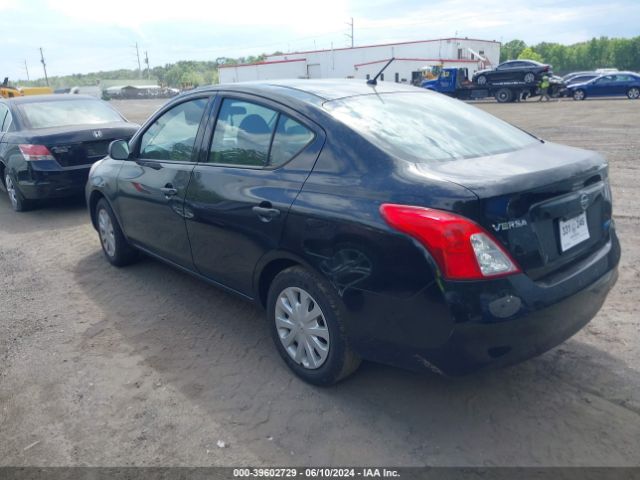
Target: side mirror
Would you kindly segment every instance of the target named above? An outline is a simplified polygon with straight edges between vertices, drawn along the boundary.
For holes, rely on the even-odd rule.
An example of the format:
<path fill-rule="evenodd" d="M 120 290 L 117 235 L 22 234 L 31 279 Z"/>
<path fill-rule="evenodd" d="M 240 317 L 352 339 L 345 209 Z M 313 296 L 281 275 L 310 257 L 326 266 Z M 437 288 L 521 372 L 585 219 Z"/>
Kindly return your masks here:
<path fill-rule="evenodd" d="M 130 155 L 128 143 L 124 140 L 116 140 L 111 142 L 108 149 L 108 153 L 111 158 L 115 160 L 128 160 Z"/>

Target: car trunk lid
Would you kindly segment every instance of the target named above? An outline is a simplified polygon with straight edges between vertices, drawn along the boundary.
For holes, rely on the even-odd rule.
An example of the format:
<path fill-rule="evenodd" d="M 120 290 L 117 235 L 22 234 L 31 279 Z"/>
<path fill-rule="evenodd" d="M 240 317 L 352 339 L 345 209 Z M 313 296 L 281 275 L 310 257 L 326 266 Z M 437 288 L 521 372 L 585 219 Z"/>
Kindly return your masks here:
<path fill-rule="evenodd" d="M 582 257 L 587 256 L 608 241 L 611 216 L 611 199 L 608 181 L 608 167 L 605 160 L 597 153 L 549 143 L 541 143 L 518 151 L 491 156 L 421 166 L 441 178 L 461 185 L 472 191 L 478 198 L 478 206 L 472 218 L 494 235 L 506 248 L 527 275 L 534 279 L 539 279 L 558 271 Z"/>
<path fill-rule="evenodd" d="M 70 127 L 35 130 L 24 140 L 29 143 L 46 146 L 60 165 L 64 168 L 76 167 L 89 165 L 106 156 L 108 152 L 108 146 L 113 140 L 120 139 L 130 140 L 137 128 L 136 124 L 122 123 L 97 125 L 89 127 Z"/>

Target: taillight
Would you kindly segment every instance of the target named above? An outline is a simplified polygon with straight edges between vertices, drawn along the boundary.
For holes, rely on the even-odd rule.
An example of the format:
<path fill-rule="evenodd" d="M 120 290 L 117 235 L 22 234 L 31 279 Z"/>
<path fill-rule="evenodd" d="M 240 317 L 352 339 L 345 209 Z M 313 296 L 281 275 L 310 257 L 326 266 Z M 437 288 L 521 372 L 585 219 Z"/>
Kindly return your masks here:
<path fill-rule="evenodd" d="M 24 158 L 28 161 L 49 160 L 55 160 L 55 159 L 47 147 L 43 145 L 21 144 L 20 143 L 19 148 Z"/>
<path fill-rule="evenodd" d="M 510 255 L 492 237 L 489 233 L 476 223 L 464 217 L 448 212 L 422 207 L 388 204 L 383 204 L 380 208 L 381 215 L 391 227 L 412 237 L 420 242 L 431 254 L 445 279 L 464 280 L 492 278 L 521 272 Z"/>

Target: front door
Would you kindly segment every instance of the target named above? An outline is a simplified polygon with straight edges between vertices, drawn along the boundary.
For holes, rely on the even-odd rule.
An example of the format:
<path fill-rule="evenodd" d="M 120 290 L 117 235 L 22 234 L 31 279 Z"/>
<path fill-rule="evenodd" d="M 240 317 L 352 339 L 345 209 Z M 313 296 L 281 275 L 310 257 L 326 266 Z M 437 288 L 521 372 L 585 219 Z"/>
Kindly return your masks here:
<path fill-rule="evenodd" d="M 195 168 L 185 201 L 185 217 L 195 265 L 202 275 L 251 297 L 253 272 L 258 261 L 267 251 L 278 248 L 281 233 L 288 211 L 312 168 L 324 142 L 322 131 L 309 121 L 283 106 L 249 96 L 236 95 L 218 99 L 217 122 L 211 124 L 207 130 L 213 133 L 209 149 Z"/>
<path fill-rule="evenodd" d="M 189 268 L 193 267 L 184 218 L 184 199 L 198 152 L 202 130 L 200 125 L 209 101 L 207 96 L 186 100 L 159 113 L 156 119 L 138 136 L 132 148 L 132 160 L 124 162 L 118 177 L 119 196 L 117 206 L 125 233 L 134 243 L 168 260 Z"/>
<path fill-rule="evenodd" d="M 608 75 L 597 79 L 594 83 L 594 85 L 589 93 L 590 96 L 605 96 L 614 94 L 615 89 L 615 85 L 614 81 L 615 75 Z"/>

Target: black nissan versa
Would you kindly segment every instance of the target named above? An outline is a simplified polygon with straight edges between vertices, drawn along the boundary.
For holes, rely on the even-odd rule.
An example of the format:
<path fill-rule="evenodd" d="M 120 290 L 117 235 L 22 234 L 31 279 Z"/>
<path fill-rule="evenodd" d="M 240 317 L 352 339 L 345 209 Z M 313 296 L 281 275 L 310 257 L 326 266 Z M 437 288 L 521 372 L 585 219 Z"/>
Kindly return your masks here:
<path fill-rule="evenodd" d="M 130 138 L 137 130 L 138 126 L 128 122 L 113 108 L 106 103 L 93 97 L 80 95 L 41 95 L 0 99 L 0 177 L 14 210 L 19 211 L 26 210 L 42 199 L 77 195 L 83 192 L 91 164 L 106 155 L 109 143 L 115 139 Z"/>
<path fill-rule="evenodd" d="M 91 217 L 108 261 L 119 267 L 133 261 L 141 251 L 264 306 L 279 355 L 297 375 L 314 384 L 332 384 L 354 371 L 362 358 L 400 366 L 424 368 L 455 375 L 494 365 L 507 365 L 539 354 L 572 336 L 596 314 L 616 280 L 620 249 L 613 224 L 607 162 L 594 152 L 544 142 L 471 106 L 436 93 L 397 84 L 373 86 L 356 80 L 294 81 L 212 86 L 175 98 L 152 116 L 129 143 L 120 140 L 110 145 L 110 156 L 93 165 L 86 191 Z"/>

